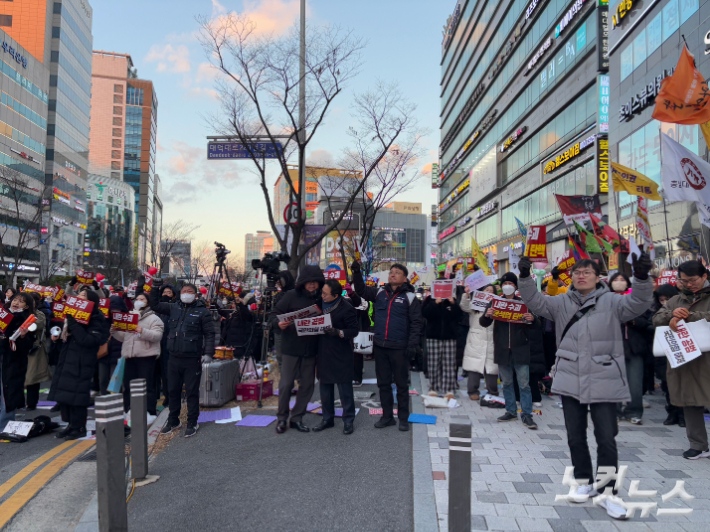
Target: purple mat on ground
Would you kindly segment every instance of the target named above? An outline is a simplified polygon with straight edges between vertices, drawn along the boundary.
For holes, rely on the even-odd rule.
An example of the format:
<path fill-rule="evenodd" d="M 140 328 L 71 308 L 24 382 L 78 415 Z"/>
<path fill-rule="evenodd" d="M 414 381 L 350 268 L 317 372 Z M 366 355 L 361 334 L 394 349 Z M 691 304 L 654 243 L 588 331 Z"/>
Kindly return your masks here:
<path fill-rule="evenodd" d="M 235 426 L 258 427 L 265 427 L 277 420 L 276 416 L 250 415 L 247 415 L 245 418 L 238 422 Z"/>
<path fill-rule="evenodd" d="M 314 410 L 321 408 L 321 405 L 316 403 L 310 403 L 310 401 L 307 405 L 307 412 L 311 412 Z M 289 403 L 289 408 L 292 409 L 295 405 L 296 399 L 291 399 Z"/>
<path fill-rule="evenodd" d="M 56 405 L 56 402 L 52 401 L 38 401 L 37 406 L 38 407 L 52 407 Z"/>
<path fill-rule="evenodd" d="M 202 423 L 211 422 L 219 420 L 227 419 L 231 418 L 231 410 L 227 409 L 228 410 L 208 411 L 204 411 L 200 412 L 198 419 L 198 423 Z"/>

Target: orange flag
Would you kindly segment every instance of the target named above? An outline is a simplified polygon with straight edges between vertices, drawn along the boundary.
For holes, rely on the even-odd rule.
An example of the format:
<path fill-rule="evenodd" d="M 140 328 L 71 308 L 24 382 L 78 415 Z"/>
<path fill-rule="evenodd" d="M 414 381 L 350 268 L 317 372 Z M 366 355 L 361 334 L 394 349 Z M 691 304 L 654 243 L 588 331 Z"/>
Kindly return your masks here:
<path fill-rule="evenodd" d="M 710 91 L 707 83 L 699 71 L 695 68 L 694 57 L 685 45 L 680 57 L 673 75 L 665 78 L 662 83 L 659 93 L 656 97 L 653 118 L 662 122 L 690 125 L 697 124 L 702 124 L 710 121 Z"/>

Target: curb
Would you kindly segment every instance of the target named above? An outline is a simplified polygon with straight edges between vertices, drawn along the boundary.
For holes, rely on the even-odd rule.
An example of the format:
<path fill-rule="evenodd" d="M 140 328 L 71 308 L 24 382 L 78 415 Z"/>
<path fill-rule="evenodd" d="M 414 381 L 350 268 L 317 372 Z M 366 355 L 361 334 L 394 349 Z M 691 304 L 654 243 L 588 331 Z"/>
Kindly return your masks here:
<path fill-rule="evenodd" d="M 429 532 L 439 530 L 439 526 L 435 500 L 433 479 L 429 446 L 427 424 L 412 423 L 413 434 L 412 447 L 413 491 L 414 525 L 414 532 Z M 412 413 L 425 414 L 425 409 L 422 402 L 422 386 L 420 373 L 411 373 L 412 386 L 421 393 L 417 396 L 412 396 Z"/>

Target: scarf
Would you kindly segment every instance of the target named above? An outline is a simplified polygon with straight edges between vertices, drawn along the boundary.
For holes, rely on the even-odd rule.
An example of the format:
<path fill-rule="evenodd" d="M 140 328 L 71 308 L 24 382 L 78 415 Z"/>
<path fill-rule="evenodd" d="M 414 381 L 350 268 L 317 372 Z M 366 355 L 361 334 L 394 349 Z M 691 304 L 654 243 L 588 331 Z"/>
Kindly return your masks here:
<path fill-rule="evenodd" d="M 323 301 L 322 303 L 323 313 L 326 314 L 330 313 L 335 310 L 340 303 L 342 299 L 342 297 L 338 296 L 334 301 L 328 302 Z"/>

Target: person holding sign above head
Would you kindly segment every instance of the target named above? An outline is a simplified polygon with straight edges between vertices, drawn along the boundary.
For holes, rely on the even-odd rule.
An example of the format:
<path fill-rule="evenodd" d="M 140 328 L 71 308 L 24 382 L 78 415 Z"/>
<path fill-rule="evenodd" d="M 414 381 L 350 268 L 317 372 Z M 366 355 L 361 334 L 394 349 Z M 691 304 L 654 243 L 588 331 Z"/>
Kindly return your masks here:
<path fill-rule="evenodd" d="M 684 458 L 693 460 L 710 457 L 708 446 L 708 438 L 704 418 L 704 408 L 710 406 L 710 353 L 704 352 L 700 356 L 675 368 L 668 363 L 666 371 L 667 383 L 671 404 L 683 408 L 687 437 L 691 447 L 682 454 Z M 652 319 L 656 327 L 669 325 L 672 330 L 677 331 L 679 321 L 692 322 L 706 319 L 710 320 L 710 283 L 708 279 L 708 272 L 700 261 L 692 260 L 678 266 L 678 278 L 681 293 L 669 299 L 664 306 L 660 308 Z M 638 289 L 635 283 L 633 293 Z"/>
<path fill-rule="evenodd" d="M 294 320 L 280 321 L 279 315 L 295 312 L 320 304 L 321 290 L 325 283 L 323 272 L 318 266 L 310 265 L 302 267 L 294 289 L 289 291 L 279 298 L 271 314 L 271 324 L 279 329 L 282 337 L 281 344 L 282 358 L 279 391 L 278 422 L 276 428 L 277 434 L 283 434 L 289 426 L 300 432 L 309 432 L 310 428 L 301 422 L 314 390 L 316 356 L 318 351 L 319 335 L 298 336 Z M 294 407 L 290 414 L 290 422 L 287 426 L 291 393 L 297 373 L 299 377 L 299 386 Z"/>
<path fill-rule="evenodd" d="M 493 326 L 494 360 L 498 367 L 504 393 L 506 413 L 497 420 L 501 422 L 517 420 L 517 407 L 513 379 L 517 378 L 520 394 L 523 424 L 530 429 L 536 430 L 537 426 L 532 417 L 532 396 L 529 382 L 530 348 L 529 327 L 539 327 L 539 321 L 530 312 L 524 312 L 519 322 L 509 322 L 505 316 L 498 317 L 493 307 L 495 298 L 489 304 L 484 314 L 479 318 L 479 322 L 482 327 L 488 327 Z M 514 272 L 508 272 L 502 276 L 500 280 L 505 300 L 514 301 L 521 301 L 515 294 L 517 289 L 518 279 Z"/>
<path fill-rule="evenodd" d="M 99 296 L 95 291 L 88 290 L 79 292 L 77 298 L 93 303 L 87 324 L 80 323 L 71 315 L 66 315 L 63 329 L 59 339 L 53 341 L 60 344 L 58 362 L 53 377 L 48 400 L 57 402 L 60 406 L 63 421 L 69 422 L 66 429 L 56 434 L 57 438 L 77 439 L 86 436 L 86 426 L 87 410 L 91 403 L 90 393 L 95 369 L 99 347 L 107 342 L 109 337 L 109 324 L 99 307 Z"/>
<path fill-rule="evenodd" d="M 355 309 L 341 294 L 342 288 L 338 280 L 328 279 L 322 288 L 322 308 L 325 315 L 330 315 L 332 327 L 325 330 L 324 335 L 318 335 L 318 347 L 317 364 L 323 415 L 323 421 L 312 430 L 318 432 L 334 426 L 334 388 L 337 384 L 343 411 L 344 434 L 352 434 L 354 430 L 355 408 L 353 387 L 354 365 L 354 357 L 352 341 L 358 334 L 358 323 Z"/>
<path fill-rule="evenodd" d="M 587 439 L 588 415 L 591 414 L 597 446 L 597 468 L 618 468 L 618 452 L 615 439 L 618 432 L 617 403 L 631 400 L 626 372 L 621 324 L 640 316 L 651 306 L 653 299 L 653 283 L 648 275 L 654 264 L 645 253 L 638 257 L 633 253 L 633 292 L 625 296 L 614 294 L 600 278 L 600 269 L 598 263 L 587 258 L 576 262 L 571 271 L 573 284 L 566 293 L 553 297 L 544 296 L 537 291 L 536 283 L 530 275 L 532 263 L 524 256 L 519 263 L 520 277 L 520 292 L 523 300 L 531 311 L 555 322 L 558 348 L 556 361 L 551 373 L 553 378 L 551 392 L 562 396 L 562 406 L 575 479 L 579 482 L 574 502 L 584 502 L 609 486 L 616 492 L 614 480 L 607 475 L 603 485 L 596 485 Z M 599 503 L 613 519 L 626 519 L 626 510 L 612 494 Z M 600 472 L 597 478 L 606 476 Z"/>

